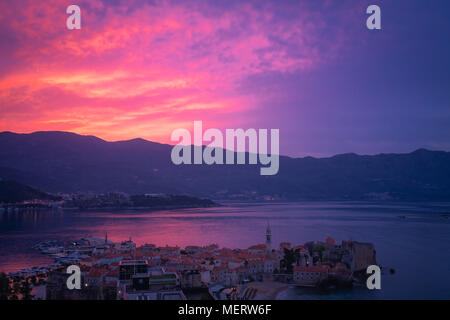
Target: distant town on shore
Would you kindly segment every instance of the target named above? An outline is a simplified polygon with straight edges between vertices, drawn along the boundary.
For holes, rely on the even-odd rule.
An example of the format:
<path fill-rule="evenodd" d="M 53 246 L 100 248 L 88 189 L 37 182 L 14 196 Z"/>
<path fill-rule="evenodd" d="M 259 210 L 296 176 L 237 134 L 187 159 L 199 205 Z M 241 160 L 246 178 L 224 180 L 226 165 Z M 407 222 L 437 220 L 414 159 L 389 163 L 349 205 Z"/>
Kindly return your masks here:
<path fill-rule="evenodd" d="M 203 199 L 182 195 L 160 194 L 149 194 L 131 195 L 121 192 L 110 192 L 102 194 L 88 193 L 60 194 L 52 195 L 46 193 L 13 181 L 8 181 L 0 180 L 0 212 L 30 208 L 53 208 L 76 209 L 84 210 L 91 209 L 151 209 L 156 210 L 182 208 L 194 208 L 219 206 L 219 204 L 207 199 Z"/>

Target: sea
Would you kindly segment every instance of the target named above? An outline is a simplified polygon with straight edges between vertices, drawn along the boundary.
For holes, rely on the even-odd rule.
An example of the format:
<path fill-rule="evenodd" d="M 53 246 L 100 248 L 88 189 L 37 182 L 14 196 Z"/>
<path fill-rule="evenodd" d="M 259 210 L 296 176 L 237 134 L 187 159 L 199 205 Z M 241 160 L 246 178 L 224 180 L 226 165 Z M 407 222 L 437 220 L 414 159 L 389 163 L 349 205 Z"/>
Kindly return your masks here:
<path fill-rule="evenodd" d="M 292 202 L 285 203 L 271 202 L 258 203 L 221 202 L 222 206 L 213 208 L 179 209 L 155 211 L 147 210 L 116 211 L 112 210 L 83 211 L 58 209 L 52 210 L 31 210 L 7 212 L 0 212 L 0 271 L 11 272 L 26 267 L 40 266 L 51 263 L 52 259 L 32 247 L 40 242 L 50 240 L 70 241 L 89 236 L 107 237 L 115 242 L 132 239 L 138 245 L 150 243 L 160 246 L 170 246 L 205 245 L 215 243 L 222 247 L 235 248 L 245 248 L 255 244 L 264 243 L 267 225 L 272 229 L 272 248 L 278 248 L 280 242 L 290 242 L 295 245 L 311 241 L 323 241 L 330 236 L 339 244 L 343 239 L 374 243 L 376 251 L 377 264 L 383 268 L 380 290 L 369 290 L 364 286 L 357 286 L 350 289 L 332 289 L 324 290 L 290 287 L 278 295 L 278 299 L 450 299 L 450 203 L 395 203 L 373 202 Z"/>

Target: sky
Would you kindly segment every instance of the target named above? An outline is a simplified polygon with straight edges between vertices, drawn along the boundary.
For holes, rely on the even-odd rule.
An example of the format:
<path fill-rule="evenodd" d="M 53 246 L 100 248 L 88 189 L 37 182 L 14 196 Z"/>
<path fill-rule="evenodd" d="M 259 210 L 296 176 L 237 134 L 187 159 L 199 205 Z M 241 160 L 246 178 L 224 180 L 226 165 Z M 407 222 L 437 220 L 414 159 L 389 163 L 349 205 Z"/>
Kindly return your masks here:
<path fill-rule="evenodd" d="M 202 120 L 204 128 L 280 129 L 280 154 L 297 157 L 309 155 L 321 157 L 350 152 L 365 154 L 410 152 L 419 148 L 450 151 L 450 2 L 446 0 L 423 1 L 411 0 L 316 0 L 254 1 L 216 0 L 180 1 L 110 0 L 74 1 L 81 9 L 81 30 L 67 30 L 66 25 L 68 1 L 5 0 L 0 2 L 0 131 L 27 133 L 37 131 L 66 131 L 96 136 L 109 141 L 125 140 L 139 137 L 169 144 L 172 131 L 179 128 L 192 129 L 194 120 Z M 371 3 L 381 7 L 381 30 L 368 30 L 366 9 Z"/>

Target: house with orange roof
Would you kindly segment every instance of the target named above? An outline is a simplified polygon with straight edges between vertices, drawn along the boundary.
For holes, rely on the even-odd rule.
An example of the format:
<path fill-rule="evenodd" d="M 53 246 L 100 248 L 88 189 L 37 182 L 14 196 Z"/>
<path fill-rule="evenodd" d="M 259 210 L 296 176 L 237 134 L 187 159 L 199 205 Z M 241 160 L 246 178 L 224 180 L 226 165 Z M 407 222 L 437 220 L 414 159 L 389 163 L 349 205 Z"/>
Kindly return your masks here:
<path fill-rule="evenodd" d="M 336 246 L 334 245 L 336 244 L 334 239 L 331 237 L 327 237 L 325 241 L 326 245 L 332 246 Z"/>
<path fill-rule="evenodd" d="M 234 258 L 228 261 L 228 268 L 232 269 L 236 269 L 237 268 L 245 265 L 245 259 L 239 258 Z"/>
<path fill-rule="evenodd" d="M 248 278 L 250 274 L 249 269 L 247 265 L 243 265 L 235 269 L 236 272 L 238 276 L 239 282 L 241 282 Z"/>
<path fill-rule="evenodd" d="M 79 268 L 80 266 L 80 270 L 83 277 L 87 274 L 88 274 L 91 268 L 91 267 L 84 265 L 80 265 Z"/>
<path fill-rule="evenodd" d="M 264 273 L 264 260 L 262 259 L 258 260 L 253 260 L 247 261 L 247 263 L 248 269 L 250 274 L 255 274 Z"/>
<path fill-rule="evenodd" d="M 214 283 L 224 283 L 226 280 L 227 267 L 221 266 L 219 267 L 214 267 L 210 274 L 211 276 L 211 282 Z"/>
<path fill-rule="evenodd" d="M 259 245 L 254 245 L 249 247 L 248 250 L 249 253 L 252 254 L 262 254 L 266 253 L 266 248 L 268 247 L 264 244 L 257 244 Z"/>
<path fill-rule="evenodd" d="M 93 257 L 88 257 L 90 258 L 81 259 L 79 263 L 82 266 L 92 267 L 97 260 L 97 259 Z"/>
<path fill-rule="evenodd" d="M 85 276 L 85 282 L 88 286 L 95 285 L 100 285 L 103 281 L 104 283 L 104 279 L 105 275 L 110 271 L 106 268 L 102 267 L 92 267 L 89 271 Z"/>
<path fill-rule="evenodd" d="M 328 278 L 329 268 L 328 266 L 294 266 L 293 271 L 293 279 L 295 284 L 299 286 L 316 286 Z"/>
<path fill-rule="evenodd" d="M 159 252 L 162 254 L 173 255 L 180 254 L 180 248 L 177 246 L 170 246 L 166 245 L 165 247 L 158 247 Z"/>
<path fill-rule="evenodd" d="M 141 252 L 147 252 L 145 253 L 151 252 L 155 250 L 156 250 L 156 245 L 152 244 L 145 244 L 138 248 L 143 251 Z"/>
<path fill-rule="evenodd" d="M 253 254 L 248 253 L 244 254 L 241 254 L 238 256 L 248 261 L 257 260 L 259 260 L 265 256 L 265 254 Z"/>
<path fill-rule="evenodd" d="M 277 269 L 280 270 L 280 261 L 277 257 L 273 256 L 275 257 L 267 257 L 263 259 L 264 263 L 264 272 L 270 274 L 272 274 L 276 268 Z"/>
<path fill-rule="evenodd" d="M 234 286 L 238 284 L 239 282 L 239 277 L 237 271 L 234 269 L 227 268 L 226 270 L 225 279 L 225 285 L 228 286 Z"/>
<path fill-rule="evenodd" d="M 193 261 L 192 259 L 185 257 L 184 257 L 179 264 L 176 265 L 176 269 L 179 271 L 197 271 L 199 268 L 198 264 Z"/>
<path fill-rule="evenodd" d="M 119 263 L 123 258 L 124 260 L 124 255 L 122 254 L 105 254 L 100 257 L 99 258 L 99 263 L 103 265 L 109 265 L 112 263 Z"/>
<path fill-rule="evenodd" d="M 161 256 L 159 253 L 155 252 L 148 252 L 143 255 L 144 259 L 148 260 L 153 266 L 160 266 L 161 264 Z"/>
<path fill-rule="evenodd" d="M 203 247 L 204 251 L 211 252 L 217 251 L 219 248 L 220 247 L 216 244 L 210 244 L 210 245 Z"/>
<path fill-rule="evenodd" d="M 189 254 L 193 254 L 201 251 L 203 249 L 199 246 L 194 246 L 190 245 L 192 246 L 187 246 L 185 247 L 185 251 Z"/>

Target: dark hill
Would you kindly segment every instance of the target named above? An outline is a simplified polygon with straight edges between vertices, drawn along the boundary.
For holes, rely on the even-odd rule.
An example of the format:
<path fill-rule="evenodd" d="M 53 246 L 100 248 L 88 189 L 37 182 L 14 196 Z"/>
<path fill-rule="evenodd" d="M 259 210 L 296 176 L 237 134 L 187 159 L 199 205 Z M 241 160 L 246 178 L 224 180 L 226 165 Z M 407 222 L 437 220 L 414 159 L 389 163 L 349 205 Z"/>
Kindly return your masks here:
<path fill-rule="evenodd" d="M 406 154 L 382 154 L 371 156 L 348 154 L 337 155 L 329 158 L 300 158 L 280 157 L 280 172 L 274 176 L 259 176 L 260 165 L 173 165 L 170 158 L 171 146 L 138 139 L 115 142 L 107 142 L 95 137 L 63 132 L 38 132 L 30 134 L 18 134 L 6 132 L 0 134 L 0 177 L 16 180 L 50 192 L 96 192 L 123 191 L 131 194 L 154 193 L 184 194 L 215 199 L 260 199 L 265 196 L 290 200 L 355 200 L 374 199 L 397 200 L 450 200 L 450 152 L 419 150 Z"/>
<path fill-rule="evenodd" d="M 25 201 L 34 200 L 59 200 L 59 198 L 48 194 L 25 185 L 12 181 L 0 180 L 0 203 L 17 203 Z"/>

